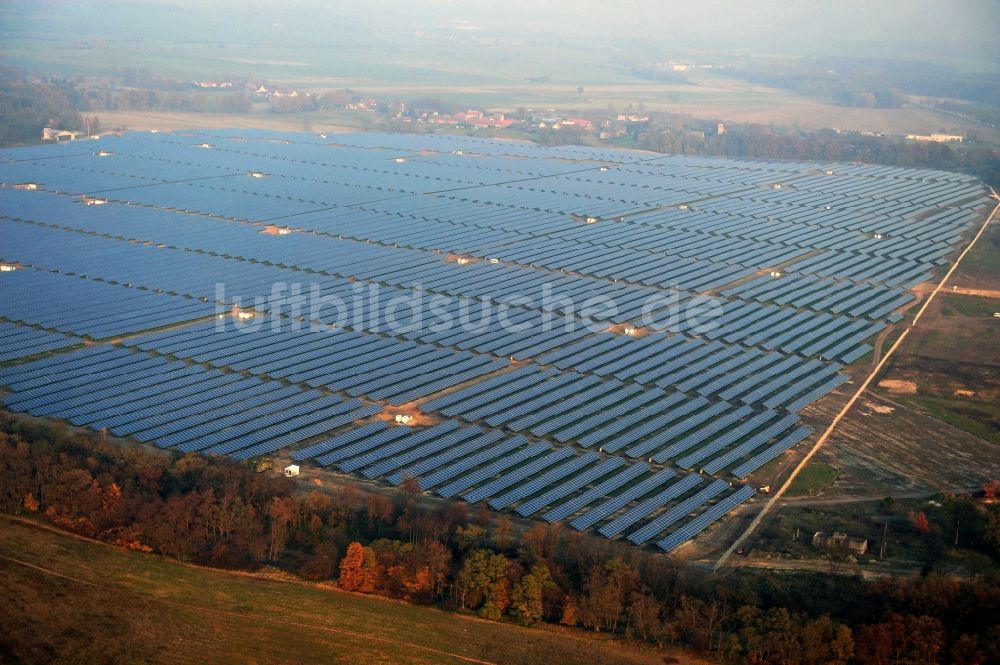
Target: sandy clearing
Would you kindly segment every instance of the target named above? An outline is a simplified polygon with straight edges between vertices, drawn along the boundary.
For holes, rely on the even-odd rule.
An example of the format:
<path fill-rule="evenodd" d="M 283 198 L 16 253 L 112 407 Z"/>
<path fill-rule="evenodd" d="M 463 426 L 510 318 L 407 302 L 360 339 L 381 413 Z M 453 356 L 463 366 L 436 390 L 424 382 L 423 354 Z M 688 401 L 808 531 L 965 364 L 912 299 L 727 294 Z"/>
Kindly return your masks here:
<path fill-rule="evenodd" d="M 902 380 L 887 379 L 879 382 L 878 386 L 887 390 L 895 394 L 915 394 L 917 391 L 917 385 L 914 381 Z"/>

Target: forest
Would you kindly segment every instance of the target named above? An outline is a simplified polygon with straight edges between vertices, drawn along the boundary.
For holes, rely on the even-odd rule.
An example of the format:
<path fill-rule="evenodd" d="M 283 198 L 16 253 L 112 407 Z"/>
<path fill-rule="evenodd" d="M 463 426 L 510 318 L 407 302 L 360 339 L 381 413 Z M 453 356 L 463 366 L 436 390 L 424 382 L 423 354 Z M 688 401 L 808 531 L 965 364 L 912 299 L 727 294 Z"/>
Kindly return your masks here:
<path fill-rule="evenodd" d="M 250 570 L 274 567 L 313 581 L 335 580 L 343 590 L 374 594 L 520 624 L 557 623 L 613 634 L 621 639 L 685 645 L 721 662 L 788 665 L 921 663 L 982 664 L 1000 661 L 1000 577 L 993 572 L 978 579 L 950 579 L 929 573 L 916 579 L 883 579 L 873 583 L 848 575 L 738 571 L 719 576 L 673 563 L 669 559 L 551 525 L 524 525 L 479 506 L 471 511 L 464 502 L 430 503 L 410 484 L 395 494 L 357 489 L 350 485 L 306 489 L 288 479 L 227 460 L 192 455 L 180 456 L 142 446 L 103 442 L 98 435 L 71 431 L 60 423 L 35 422 L 4 413 L 0 418 L 0 511 L 39 519 L 71 532 L 123 547 L 213 567 Z M 983 511 L 968 499 L 953 498 L 978 514 L 982 540 L 989 544 L 995 562 L 1000 556 L 1000 511 L 995 505 Z"/>
<path fill-rule="evenodd" d="M 0 146 L 32 144 L 40 142 L 43 128 L 50 125 L 69 130 L 84 129 L 83 119 L 72 103 L 70 95 L 73 85 L 58 85 L 45 81 L 31 79 L 18 70 L 0 67 Z"/>

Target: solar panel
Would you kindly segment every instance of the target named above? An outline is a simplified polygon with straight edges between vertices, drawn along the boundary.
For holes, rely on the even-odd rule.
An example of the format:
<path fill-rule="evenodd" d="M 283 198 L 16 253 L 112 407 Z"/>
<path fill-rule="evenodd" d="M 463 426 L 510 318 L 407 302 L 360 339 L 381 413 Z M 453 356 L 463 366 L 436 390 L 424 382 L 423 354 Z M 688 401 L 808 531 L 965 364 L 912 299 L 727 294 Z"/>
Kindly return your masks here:
<path fill-rule="evenodd" d="M 734 461 L 742 457 L 763 445 L 773 438 L 791 427 L 799 418 L 791 413 L 765 428 L 731 450 L 705 464 L 701 469 L 707 473 L 715 473 Z"/>
<path fill-rule="evenodd" d="M 624 470 L 605 480 L 575 497 L 553 508 L 542 515 L 542 519 L 550 523 L 559 521 L 571 515 L 597 500 L 618 489 L 649 471 L 650 467 L 645 463 L 638 463 L 627 466 Z"/>
<path fill-rule="evenodd" d="M 730 511 L 736 506 L 752 497 L 756 492 L 750 487 L 744 486 L 717 503 L 710 508 L 657 543 L 660 548 L 667 552 L 672 551 L 701 532 L 711 524 Z"/>
<path fill-rule="evenodd" d="M 557 462 L 575 455 L 571 447 L 560 448 L 507 473 L 484 485 L 476 488 L 462 496 L 466 501 L 473 503 L 492 496 L 512 485 L 548 468 Z"/>
<path fill-rule="evenodd" d="M 583 531 L 599 521 L 616 512 L 633 500 L 640 498 L 675 477 L 676 473 L 668 468 L 657 472 L 620 494 L 610 498 L 606 501 L 590 509 L 571 522 L 571 526 L 579 531 Z"/>
<path fill-rule="evenodd" d="M 502 433 L 496 430 L 492 430 L 459 445 L 450 447 L 439 453 L 430 456 L 416 463 L 408 464 L 401 470 L 387 476 L 386 481 L 396 485 L 401 484 L 407 477 L 418 478 L 425 473 L 444 467 L 447 463 L 481 450 L 498 442 L 502 442 L 491 449 L 491 453 L 501 454 L 505 452 Z"/>
<path fill-rule="evenodd" d="M 661 492 L 629 509 L 624 513 L 600 528 L 599 533 L 605 537 L 612 538 L 665 504 L 681 495 L 702 482 L 701 477 L 695 474 L 691 474 L 677 481 Z"/>
<path fill-rule="evenodd" d="M 523 503 L 516 508 L 516 512 L 523 517 L 530 516 L 553 502 L 578 490 L 594 481 L 607 475 L 625 464 L 624 459 L 617 457 L 611 457 L 581 473 L 576 474 L 566 481 Z"/>
<path fill-rule="evenodd" d="M 383 460 L 367 469 L 362 474 L 367 478 L 372 479 L 388 473 L 422 458 L 463 442 L 479 435 L 482 431 L 478 428 L 473 427 L 439 438 L 427 438 L 424 443 L 415 436 L 406 439 L 394 445 L 368 454 L 357 459 L 355 468 L 359 468 L 375 460 Z"/>
<path fill-rule="evenodd" d="M 800 427 L 784 437 L 779 441 L 732 470 L 732 473 L 739 478 L 744 478 L 754 471 L 790 448 L 811 434 L 812 430 L 807 427 Z"/>
<path fill-rule="evenodd" d="M 764 411 L 755 415 L 726 433 L 676 461 L 678 465 L 684 468 L 691 468 L 702 460 L 727 447 L 773 419 L 777 418 L 777 414 L 771 411 Z"/>
<path fill-rule="evenodd" d="M 683 500 L 648 523 L 641 528 L 628 535 L 628 540 L 636 544 L 645 542 L 687 515 L 696 508 L 728 488 L 728 483 L 722 480 L 717 480 L 695 494 Z M 691 483 L 691 488 L 702 482 L 699 476 L 692 474 L 689 478 L 698 478 L 698 483 Z"/>
<path fill-rule="evenodd" d="M 316 457 L 316 462 L 322 466 L 329 466 L 340 463 L 356 455 L 363 453 L 400 438 L 404 438 L 412 434 L 412 430 L 404 425 L 399 427 L 383 428 L 366 437 L 343 446 L 335 448 Z"/>
<path fill-rule="evenodd" d="M 342 434 L 293 452 L 291 456 L 294 461 L 301 461 L 349 444 L 360 439 L 374 434 L 386 429 L 388 425 L 383 421 L 377 421 L 354 429 Z"/>
<path fill-rule="evenodd" d="M 592 452 L 588 452 L 571 459 L 567 462 L 549 470 L 525 483 L 515 486 L 504 494 L 489 501 L 490 506 L 498 511 L 522 499 L 536 494 L 552 484 L 580 471 L 600 460 L 599 454 Z"/>
<path fill-rule="evenodd" d="M 475 455 L 427 477 L 422 480 L 422 487 L 428 489 L 444 481 L 460 476 L 437 491 L 438 495 L 448 498 L 490 478 L 496 474 L 550 450 L 549 444 L 538 443 L 515 451 L 511 454 L 494 459 L 492 455 Z M 459 475 L 487 461 L 491 462 L 477 469 L 471 473 Z M 522 445 L 528 442 L 525 437 L 514 437 L 521 440 Z"/>

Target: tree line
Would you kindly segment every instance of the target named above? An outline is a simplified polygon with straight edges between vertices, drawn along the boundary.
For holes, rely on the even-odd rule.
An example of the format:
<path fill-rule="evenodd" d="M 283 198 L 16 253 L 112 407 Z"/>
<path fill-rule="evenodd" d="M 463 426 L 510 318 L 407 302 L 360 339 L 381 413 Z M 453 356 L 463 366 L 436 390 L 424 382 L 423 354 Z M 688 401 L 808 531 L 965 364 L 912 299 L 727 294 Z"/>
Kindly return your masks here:
<path fill-rule="evenodd" d="M 431 502 L 410 482 L 391 495 L 373 485 L 366 493 L 349 484 L 305 493 L 291 480 L 224 459 L 156 451 L 143 446 L 107 444 L 94 435 L 71 432 L 58 423 L 37 423 L 6 414 L 0 416 L 0 510 L 13 514 L 32 514 L 66 530 L 120 546 L 216 567 L 250 569 L 274 566 L 314 581 L 336 581 L 343 590 L 387 596 L 526 625 L 547 621 L 659 644 L 680 644 L 724 662 L 783 665 L 924 663 L 981 664 L 1000 661 L 1000 582 L 997 577 L 960 581 L 929 575 L 918 579 L 869 582 L 850 576 L 737 571 L 720 577 L 675 564 L 664 557 L 552 525 L 519 524 L 480 505 L 471 512 L 463 501 Z"/>
<path fill-rule="evenodd" d="M 831 130 L 808 131 L 795 129 L 780 129 L 772 126 L 727 124 L 725 134 L 715 133 L 714 125 L 688 120 L 679 128 L 675 119 L 655 116 L 650 121 L 629 126 L 628 141 L 634 147 L 663 153 L 720 156 L 747 159 L 856 162 L 913 168 L 924 168 L 968 173 L 995 187 L 1000 187 L 1000 149 L 986 145 L 954 146 L 944 143 L 904 140 L 900 137 L 877 136 Z M 701 127 L 702 131 L 691 131 L 691 127 Z"/>
<path fill-rule="evenodd" d="M 724 74 L 813 97 L 828 100 L 840 105 L 875 108 L 897 108 L 904 103 L 906 94 L 962 100 L 993 106 L 1000 105 L 1000 76 L 990 72 L 966 72 L 946 64 L 892 59 L 824 56 L 813 58 L 749 59 L 732 67 L 721 70 Z"/>

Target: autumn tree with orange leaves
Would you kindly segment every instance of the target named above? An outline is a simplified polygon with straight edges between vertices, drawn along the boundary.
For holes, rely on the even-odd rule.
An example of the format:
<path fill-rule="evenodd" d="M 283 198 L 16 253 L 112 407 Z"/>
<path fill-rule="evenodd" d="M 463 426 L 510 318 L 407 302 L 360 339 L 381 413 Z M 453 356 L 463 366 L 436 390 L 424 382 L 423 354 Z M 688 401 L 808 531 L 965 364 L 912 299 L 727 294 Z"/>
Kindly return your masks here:
<path fill-rule="evenodd" d="M 345 590 L 366 593 L 374 592 L 377 578 L 377 565 L 374 553 L 371 549 L 366 547 L 355 541 L 350 544 L 340 566 L 340 574 L 338 580 L 340 587 Z"/>

